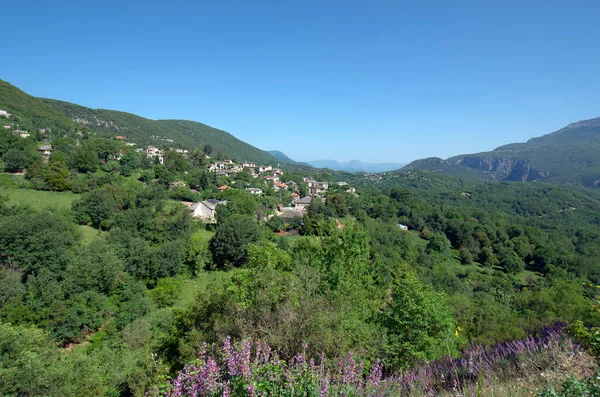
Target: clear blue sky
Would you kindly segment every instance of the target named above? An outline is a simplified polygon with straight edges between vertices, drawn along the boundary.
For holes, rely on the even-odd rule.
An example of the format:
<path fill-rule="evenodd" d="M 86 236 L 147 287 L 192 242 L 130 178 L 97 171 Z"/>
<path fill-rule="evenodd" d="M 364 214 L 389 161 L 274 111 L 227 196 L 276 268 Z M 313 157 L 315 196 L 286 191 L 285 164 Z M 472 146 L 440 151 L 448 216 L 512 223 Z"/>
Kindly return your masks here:
<path fill-rule="evenodd" d="M 0 77 L 33 95 L 60 99 L 91 107 L 123 110 L 151 118 L 176 118 L 200 121 L 225 130 L 262 149 L 279 149 L 298 161 L 325 158 L 346 161 L 354 158 L 370 162 L 404 162 L 430 156 L 448 157 L 456 154 L 480 151 L 554 131 L 567 123 L 600 116 L 600 1 L 398 1 L 309 1 L 99 1 L 26 1 L 3 1 L 0 23 Z"/>

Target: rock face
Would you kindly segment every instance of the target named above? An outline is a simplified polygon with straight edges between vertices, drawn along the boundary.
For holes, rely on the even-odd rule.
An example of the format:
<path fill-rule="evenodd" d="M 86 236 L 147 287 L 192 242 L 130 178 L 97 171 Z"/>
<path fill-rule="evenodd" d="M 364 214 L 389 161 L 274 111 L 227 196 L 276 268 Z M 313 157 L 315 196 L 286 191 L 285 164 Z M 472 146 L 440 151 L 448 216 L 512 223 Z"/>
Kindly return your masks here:
<path fill-rule="evenodd" d="M 428 170 L 467 179 L 493 181 L 542 181 L 594 187 L 600 187 L 600 118 L 573 123 L 552 133 L 531 139 L 523 143 L 512 143 L 497 148 L 489 152 L 459 155 L 446 160 L 435 158 L 417 160 L 404 168 L 408 170 Z"/>
<path fill-rule="evenodd" d="M 446 160 L 450 165 L 462 165 L 482 172 L 493 173 L 496 180 L 525 181 L 529 181 L 542 180 L 546 178 L 551 174 L 547 171 L 539 170 L 525 160 L 515 159 L 508 159 L 496 157 L 464 156 L 458 156 Z"/>

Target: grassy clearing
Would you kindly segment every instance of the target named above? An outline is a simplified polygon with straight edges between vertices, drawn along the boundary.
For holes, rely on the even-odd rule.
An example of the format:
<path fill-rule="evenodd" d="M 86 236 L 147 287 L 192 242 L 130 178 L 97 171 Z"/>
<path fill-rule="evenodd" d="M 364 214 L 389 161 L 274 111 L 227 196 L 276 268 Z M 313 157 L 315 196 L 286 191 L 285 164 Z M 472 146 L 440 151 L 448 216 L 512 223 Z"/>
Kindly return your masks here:
<path fill-rule="evenodd" d="M 106 232 L 92 228 L 93 227 L 85 225 L 81 225 L 77 228 L 80 234 L 79 237 L 80 237 L 79 242 L 84 245 L 86 245 L 90 243 L 99 237 L 106 233 Z"/>
<path fill-rule="evenodd" d="M 17 188 L 28 187 L 29 183 L 24 177 L 24 175 L 18 174 L 0 173 L 0 188 Z"/>
<path fill-rule="evenodd" d="M 34 208 L 39 209 L 64 210 L 70 210 L 72 202 L 80 197 L 79 195 L 71 192 L 61 192 L 41 191 L 30 189 L 6 188 L 3 184 L 0 188 L 0 195 L 6 195 L 8 198 L 8 205 L 28 205 Z"/>
<path fill-rule="evenodd" d="M 232 277 L 229 272 L 221 271 L 212 271 L 208 272 L 202 272 L 196 278 L 185 280 L 183 289 L 175 306 L 182 308 L 192 304 L 199 293 L 206 291 L 209 284 Z"/>
<path fill-rule="evenodd" d="M 198 243 L 207 245 L 209 240 L 213 237 L 215 233 L 211 231 L 209 231 L 205 229 L 199 229 L 193 233 L 193 240 Z"/>

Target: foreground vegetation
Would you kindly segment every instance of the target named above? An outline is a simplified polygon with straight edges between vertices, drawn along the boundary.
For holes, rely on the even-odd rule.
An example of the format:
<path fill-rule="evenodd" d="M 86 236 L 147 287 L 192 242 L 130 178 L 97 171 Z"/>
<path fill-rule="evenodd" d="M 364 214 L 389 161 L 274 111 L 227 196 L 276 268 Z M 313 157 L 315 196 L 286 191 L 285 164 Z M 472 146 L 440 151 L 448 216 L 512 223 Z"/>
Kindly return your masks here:
<path fill-rule="evenodd" d="M 211 156 L 225 157 L 208 146 L 183 153 L 165 149 L 163 163 L 91 128 L 79 132 L 68 117 L 57 118 L 51 129 L 26 138 L 0 130 L 0 156 L 5 173 L 0 180 L 0 395 L 141 396 L 147 393 L 190 394 L 188 388 L 200 388 L 208 393 L 245 395 L 264 390 L 273 395 L 317 395 L 326 387 L 329 394 L 470 395 L 568 394 L 572 388 L 594 390 L 595 327 L 600 321 L 593 308 L 600 290 L 600 191 L 542 184 L 477 183 L 426 172 L 398 172 L 381 175 L 311 172 L 285 166 L 278 177 L 304 197 L 308 189 L 303 177 L 311 176 L 330 184 L 325 201 L 316 196 L 301 217 L 285 220 L 275 209 L 292 204 L 292 192 L 243 171 L 229 177 L 207 171 Z M 215 224 L 194 220 L 187 205 L 211 198 L 228 202 L 217 206 Z M 42 128 L 45 119 L 22 114 L 12 121 Z M 38 146 L 47 141 L 55 148 L 48 157 L 38 154 Z M 570 335 L 559 330 L 543 331 L 559 323 L 569 324 Z M 338 180 L 356 187 L 358 194 L 339 185 Z M 250 194 L 246 187 L 261 188 L 263 195 Z M 54 118 L 57 109 L 50 106 L 43 110 Z"/>

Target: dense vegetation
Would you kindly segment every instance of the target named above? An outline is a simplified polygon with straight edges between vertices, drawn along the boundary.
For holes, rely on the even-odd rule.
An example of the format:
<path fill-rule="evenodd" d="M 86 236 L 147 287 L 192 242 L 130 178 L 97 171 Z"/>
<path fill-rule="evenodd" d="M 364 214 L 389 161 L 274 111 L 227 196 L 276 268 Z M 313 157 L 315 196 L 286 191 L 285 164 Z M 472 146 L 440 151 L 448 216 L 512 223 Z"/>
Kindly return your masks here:
<path fill-rule="evenodd" d="M 314 172 L 315 179 L 330 182 L 325 201 L 316 196 L 301 218 L 285 219 L 274 212 L 278 206 L 292 203 L 291 192 L 245 170 L 232 176 L 218 175 L 206 167 L 214 150 L 166 151 L 162 162 L 93 130 L 72 131 L 68 120 L 53 130 L 22 138 L 0 128 L 0 165 L 7 173 L 23 172 L 24 175 L 0 174 L 0 395 L 143 395 L 166 387 L 176 391 L 201 381 L 212 391 L 252 395 L 253 388 L 286 396 L 293 384 L 312 396 L 331 386 L 331 395 L 389 393 L 411 383 L 410 393 L 450 393 L 457 389 L 477 388 L 486 379 L 503 372 L 505 380 L 522 377 L 525 364 L 552 372 L 571 356 L 590 357 L 559 330 L 550 334 L 546 330 L 557 323 L 571 323 L 570 330 L 593 355 L 599 319 L 593 307 L 600 290 L 600 191 L 551 184 L 479 183 L 418 170 L 375 175 Z M 186 204 L 212 198 L 228 202 L 216 207 L 216 224 L 194 220 Z M 308 185 L 292 165 L 277 176 L 304 196 Z M 417 388 L 412 380 L 406 384 L 400 375 L 430 373 Z M 38 146 L 49 141 L 54 149 L 47 158 L 38 153 Z M 442 369 L 454 383 L 445 383 L 431 374 Z M 459 362 L 488 356 L 487 366 Z M 565 376 L 537 385 L 558 387 Z M 246 187 L 261 188 L 263 195 L 252 195 Z M 358 195 L 335 181 L 357 188 Z"/>

